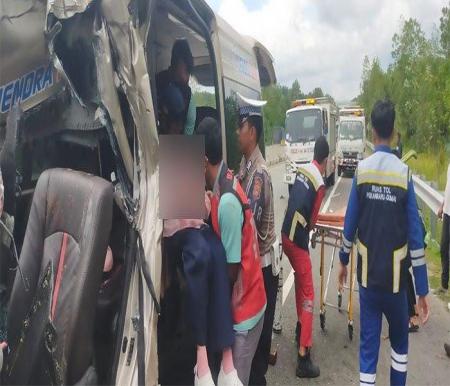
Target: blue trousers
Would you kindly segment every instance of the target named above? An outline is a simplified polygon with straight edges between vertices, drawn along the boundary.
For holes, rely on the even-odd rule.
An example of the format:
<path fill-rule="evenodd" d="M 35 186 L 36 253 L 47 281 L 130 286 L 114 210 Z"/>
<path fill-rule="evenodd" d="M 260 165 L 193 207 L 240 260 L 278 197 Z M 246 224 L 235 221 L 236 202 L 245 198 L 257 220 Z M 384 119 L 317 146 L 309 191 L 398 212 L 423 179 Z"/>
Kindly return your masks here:
<path fill-rule="evenodd" d="M 220 240 L 209 226 L 205 226 L 200 229 L 189 228 L 179 231 L 172 236 L 164 239 L 164 246 L 167 250 L 167 256 L 172 259 L 176 259 L 180 261 L 186 284 L 187 312 L 189 321 L 192 328 L 197 345 L 207 346 L 214 351 L 220 351 L 233 345 L 234 337 L 233 322 L 231 308 L 231 294 L 225 250 Z"/>
<path fill-rule="evenodd" d="M 360 386 L 375 385 L 377 365 L 380 345 L 380 338 L 382 326 L 382 316 L 384 313 L 389 325 L 389 335 L 391 346 L 391 362 L 390 381 L 391 385 L 405 385 L 407 376 L 408 346 L 408 323 L 409 321 L 406 289 L 395 294 L 373 289 L 368 289 L 360 286 Z"/>

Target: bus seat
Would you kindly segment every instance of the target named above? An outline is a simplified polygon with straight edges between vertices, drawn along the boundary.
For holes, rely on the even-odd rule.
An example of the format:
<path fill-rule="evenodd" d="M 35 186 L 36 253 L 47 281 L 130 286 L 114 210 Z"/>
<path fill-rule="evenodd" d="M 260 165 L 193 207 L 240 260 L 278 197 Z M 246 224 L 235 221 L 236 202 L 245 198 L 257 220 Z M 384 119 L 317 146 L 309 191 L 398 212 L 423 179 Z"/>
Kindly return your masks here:
<path fill-rule="evenodd" d="M 9 353 L 4 369 L 7 384 L 75 384 L 81 380 L 91 379 L 95 382 L 92 372 L 93 360 L 93 342 L 95 311 L 112 221 L 113 188 L 110 183 L 99 177 L 67 169 L 49 169 L 41 174 L 36 186 L 20 259 L 20 266 L 24 276 L 24 282 L 18 269 L 12 290 L 7 321 Z"/>

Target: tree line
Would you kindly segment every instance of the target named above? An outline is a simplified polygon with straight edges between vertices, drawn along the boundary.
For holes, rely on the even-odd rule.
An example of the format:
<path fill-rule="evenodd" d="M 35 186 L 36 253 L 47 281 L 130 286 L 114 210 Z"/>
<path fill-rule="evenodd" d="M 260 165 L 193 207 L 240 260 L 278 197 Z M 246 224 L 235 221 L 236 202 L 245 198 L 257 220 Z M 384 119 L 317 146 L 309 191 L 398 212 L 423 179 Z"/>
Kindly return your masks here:
<path fill-rule="evenodd" d="M 370 59 L 366 56 L 363 62 L 361 85 L 361 92 L 356 100 L 366 109 L 366 116 L 369 117 L 375 100 L 389 98 L 396 104 L 396 128 L 401 134 L 407 144 L 419 151 L 433 153 L 440 152 L 445 153 L 445 149 L 449 150 L 450 120 L 450 1 L 448 5 L 444 7 L 437 25 L 431 36 L 427 37 L 418 21 L 412 18 L 401 21 L 400 30 L 392 37 L 392 63 L 384 70 L 377 57 Z"/>

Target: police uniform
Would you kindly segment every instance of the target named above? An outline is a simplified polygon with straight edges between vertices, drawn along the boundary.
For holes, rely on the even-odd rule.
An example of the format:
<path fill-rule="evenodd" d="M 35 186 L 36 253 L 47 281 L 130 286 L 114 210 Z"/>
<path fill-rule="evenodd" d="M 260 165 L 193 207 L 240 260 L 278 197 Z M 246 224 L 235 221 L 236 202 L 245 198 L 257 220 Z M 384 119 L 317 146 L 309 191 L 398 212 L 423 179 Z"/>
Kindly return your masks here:
<path fill-rule="evenodd" d="M 241 161 L 238 176 L 239 181 L 247 196 L 251 207 L 258 234 L 258 241 L 267 302 L 262 333 L 253 359 L 249 385 L 266 385 L 265 375 L 267 371 L 271 345 L 272 329 L 274 317 L 278 282 L 278 264 L 274 263 L 276 237 L 274 223 L 274 209 L 272 185 L 270 175 L 265 161 L 258 145 L 257 145 L 247 161 L 243 156 Z M 244 100 L 240 99 L 239 118 L 241 124 L 250 116 L 256 116 L 261 118 L 261 106 L 262 101 Z"/>
<path fill-rule="evenodd" d="M 339 258 L 344 265 L 348 264 L 350 251 L 357 233 L 356 245 L 358 252 L 357 276 L 360 287 L 360 385 L 371 385 L 375 383 L 383 313 L 389 324 L 389 335 L 391 343 L 391 385 L 402 385 L 406 383 L 408 352 L 408 311 L 406 290 L 408 267 L 412 264 L 417 294 L 422 297 L 428 293 L 428 284 L 426 264 L 424 254 L 423 234 L 412 181 L 408 167 L 395 156 L 387 146 L 377 146 L 373 155 L 359 163 L 350 195 L 345 220 L 343 243 Z"/>
<path fill-rule="evenodd" d="M 295 273 L 295 287 L 297 314 L 301 329 L 299 336 L 299 345 L 305 347 L 312 347 L 312 330 L 313 314 L 314 292 L 311 260 L 309 254 L 309 233 L 315 224 L 320 206 L 325 193 L 324 181 L 317 164 L 314 160 L 312 163 L 303 166 L 298 169 L 295 181 L 290 193 L 287 210 L 282 227 L 282 236 L 283 250 L 289 259 Z"/>

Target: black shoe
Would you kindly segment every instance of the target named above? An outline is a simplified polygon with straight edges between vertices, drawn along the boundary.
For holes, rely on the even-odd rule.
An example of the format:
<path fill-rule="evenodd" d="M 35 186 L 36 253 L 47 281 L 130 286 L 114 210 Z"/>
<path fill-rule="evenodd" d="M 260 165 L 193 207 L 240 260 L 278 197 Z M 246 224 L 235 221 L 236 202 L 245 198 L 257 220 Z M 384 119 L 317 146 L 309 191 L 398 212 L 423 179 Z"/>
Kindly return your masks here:
<path fill-rule="evenodd" d="M 444 346 L 445 351 L 448 357 L 450 357 L 450 344 L 445 343 Z"/>
<path fill-rule="evenodd" d="M 310 354 L 310 350 L 308 349 L 306 354 L 303 356 L 298 355 L 298 359 L 296 373 L 297 377 L 302 378 L 315 378 L 320 376 L 320 370 L 318 366 L 312 363 L 311 357 Z"/>
<path fill-rule="evenodd" d="M 301 334 L 301 326 L 300 322 L 297 322 L 296 326 L 295 335 L 295 339 L 297 347 L 297 348 L 299 347 L 299 343 Z"/>

